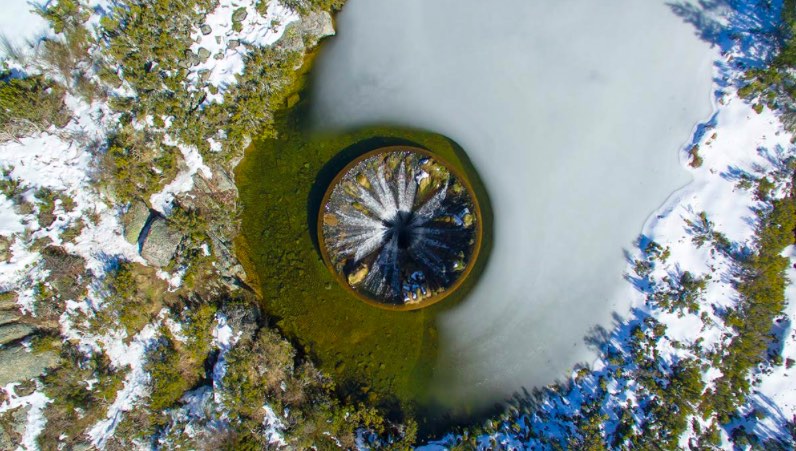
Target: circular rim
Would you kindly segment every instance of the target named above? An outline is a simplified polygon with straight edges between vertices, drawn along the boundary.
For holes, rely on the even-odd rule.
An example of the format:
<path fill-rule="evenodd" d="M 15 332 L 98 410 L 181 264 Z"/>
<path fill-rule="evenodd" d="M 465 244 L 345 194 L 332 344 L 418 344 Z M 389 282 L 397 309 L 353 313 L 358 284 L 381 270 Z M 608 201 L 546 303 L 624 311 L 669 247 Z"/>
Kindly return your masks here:
<path fill-rule="evenodd" d="M 483 229 L 483 220 L 480 204 L 473 188 L 468 178 L 457 168 L 452 165 L 445 159 L 426 149 L 414 146 L 405 146 L 396 145 L 377 148 L 367 152 L 355 158 L 336 174 L 326 189 L 320 205 L 316 227 L 319 246 L 324 263 L 339 284 L 358 299 L 368 304 L 385 310 L 396 311 L 407 311 L 418 310 L 440 302 L 458 290 L 472 271 L 478 259 L 482 245 Z M 363 294 L 352 288 L 339 272 L 335 270 L 327 251 L 323 230 L 323 213 L 334 189 L 345 175 L 353 168 L 361 162 L 375 155 L 391 153 L 400 151 L 408 151 L 418 153 L 433 159 L 440 163 L 460 181 L 470 195 L 477 220 L 475 243 L 471 257 L 462 273 L 451 286 L 440 294 L 433 295 L 417 303 L 412 304 L 396 305 L 386 304 Z"/>

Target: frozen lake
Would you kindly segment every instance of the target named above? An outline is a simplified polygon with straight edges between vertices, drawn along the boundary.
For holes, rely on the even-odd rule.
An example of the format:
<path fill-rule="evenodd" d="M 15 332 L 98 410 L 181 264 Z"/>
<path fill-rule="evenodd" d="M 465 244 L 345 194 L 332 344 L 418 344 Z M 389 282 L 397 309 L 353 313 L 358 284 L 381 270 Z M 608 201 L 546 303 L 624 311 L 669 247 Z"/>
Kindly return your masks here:
<path fill-rule="evenodd" d="M 338 35 L 325 47 L 315 67 L 313 123 L 318 129 L 357 126 L 383 121 L 422 128 L 447 135 L 464 147 L 487 187 L 494 211 L 494 243 L 488 267 L 466 301 L 439 319 L 440 353 L 434 390 L 440 401 L 453 410 L 484 407 L 519 390 L 547 384 L 564 376 L 573 365 L 594 358 L 583 339 L 596 325 L 610 327 L 612 313 L 626 314 L 629 285 L 622 279 L 626 264 L 622 251 L 631 247 L 646 219 L 672 192 L 690 180 L 679 162 L 679 151 L 690 138 L 694 125 L 710 116 L 713 51 L 664 1 L 508 0 L 489 2 L 469 0 L 350 0 L 337 19 Z"/>

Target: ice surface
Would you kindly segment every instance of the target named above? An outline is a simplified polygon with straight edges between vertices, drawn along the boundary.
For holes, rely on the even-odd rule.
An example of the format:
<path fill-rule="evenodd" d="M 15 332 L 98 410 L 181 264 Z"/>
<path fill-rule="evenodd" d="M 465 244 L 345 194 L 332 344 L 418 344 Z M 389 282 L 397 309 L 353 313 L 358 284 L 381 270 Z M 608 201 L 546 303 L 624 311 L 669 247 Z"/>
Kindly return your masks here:
<path fill-rule="evenodd" d="M 491 402 L 522 388 L 548 384 L 577 362 L 594 359 L 583 339 L 596 325 L 610 326 L 612 312 L 626 313 L 627 305 L 623 249 L 630 248 L 649 214 L 689 179 L 678 161 L 678 152 L 689 139 L 695 124 L 711 115 L 711 63 L 717 55 L 664 1 L 558 2 L 508 0 L 485 8 L 482 2 L 453 0 L 392 2 L 350 1 L 336 20 L 341 31 L 320 56 L 313 93 L 315 125 L 319 128 L 356 126 L 381 121 L 425 128 L 451 137 L 465 149 L 485 182 L 494 210 L 494 247 L 484 276 L 466 301 L 439 321 L 441 348 L 439 398 L 453 407 Z"/>

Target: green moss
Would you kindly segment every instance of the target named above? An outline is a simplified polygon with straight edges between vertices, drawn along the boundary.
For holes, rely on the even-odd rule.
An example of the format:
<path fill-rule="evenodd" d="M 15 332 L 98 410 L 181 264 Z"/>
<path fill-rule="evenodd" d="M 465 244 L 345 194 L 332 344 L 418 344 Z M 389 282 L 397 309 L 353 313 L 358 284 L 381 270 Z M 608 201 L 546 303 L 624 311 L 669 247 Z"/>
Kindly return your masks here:
<path fill-rule="evenodd" d="M 241 236 L 236 244 L 238 253 L 263 300 L 264 308 L 279 329 L 296 343 L 299 349 L 310 354 L 324 372 L 334 377 L 343 397 L 355 402 L 364 402 L 404 413 L 422 411 L 437 354 L 438 339 L 435 318 L 438 313 L 456 303 L 472 284 L 480 271 L 478 267 L 463 288 L 439 305 L 415 312 L 392 312 L 379 309 L 359 301 L 337 284 L 323 263 L 317 248 L 316 222 L 321 197 L 334 175 L 355 157 L 376 147 L 394 144 L 415 144 L 435 152 L 466 174 L 473 174 L 460 149 L 449 139 L 433 133 L 390 126 L 376 126 L 332 134 L 314 135 L 303 132 L 301 104 L 297 108 L 276 117 L 275 124 L 278 138 L 254 141 L 237 170 L 237 179 L 243 208 Z M 472 178 L 487 218 L 491 218 L 485 192 Z M 488 252 L 482 248 L 481 267 Z M 488 233 L 483 247 L 488 248 Z"/>

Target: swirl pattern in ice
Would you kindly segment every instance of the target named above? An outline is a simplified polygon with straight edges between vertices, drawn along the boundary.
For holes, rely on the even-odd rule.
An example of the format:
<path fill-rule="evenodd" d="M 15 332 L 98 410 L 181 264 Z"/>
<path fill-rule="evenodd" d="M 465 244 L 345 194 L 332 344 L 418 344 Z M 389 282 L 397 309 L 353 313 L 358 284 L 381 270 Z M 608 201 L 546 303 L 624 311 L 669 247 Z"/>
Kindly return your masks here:
<path fill-rule="evenodd" d="M 322 252 L 325 260 L 340 281 L 360 297 L 383 306 L 410 309 L 423 307 L 441 299 L 457 288 L 466 276 L 477 255 L 481 235 L 480 214 L 477 203 L 467 182 L 438 158 L 421 149 L 405 147 L 389 147 L 370 152 L 351 163 L 339 174 L 327 191 L 322 204 L 319 227 Z"/>

